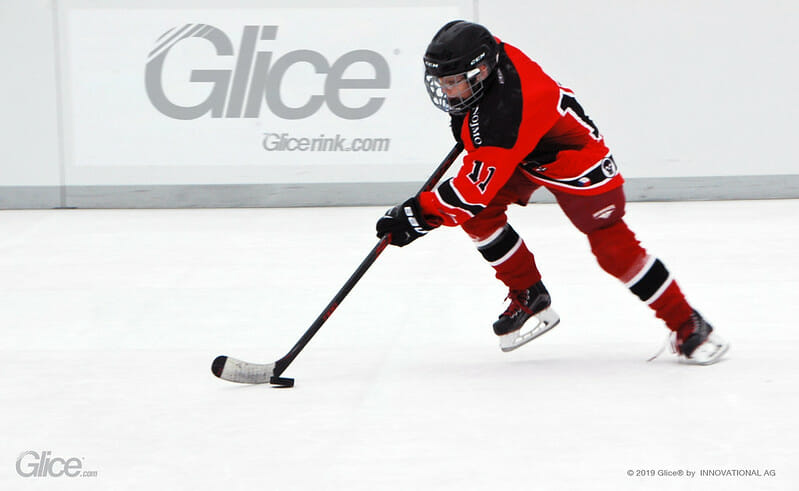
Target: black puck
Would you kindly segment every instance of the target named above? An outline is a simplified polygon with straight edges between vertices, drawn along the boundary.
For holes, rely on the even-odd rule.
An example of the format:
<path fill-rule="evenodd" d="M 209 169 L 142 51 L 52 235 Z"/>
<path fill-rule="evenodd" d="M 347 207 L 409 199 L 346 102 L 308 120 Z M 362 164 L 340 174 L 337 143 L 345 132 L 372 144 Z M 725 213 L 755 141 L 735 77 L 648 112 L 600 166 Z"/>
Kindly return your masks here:
<path fill-rule="evenodd" d="M 287 378 L 272 376 L 269 381 L 269 383 L 275 385 L 286 388 L 294 387 L 294 378 Z"/>

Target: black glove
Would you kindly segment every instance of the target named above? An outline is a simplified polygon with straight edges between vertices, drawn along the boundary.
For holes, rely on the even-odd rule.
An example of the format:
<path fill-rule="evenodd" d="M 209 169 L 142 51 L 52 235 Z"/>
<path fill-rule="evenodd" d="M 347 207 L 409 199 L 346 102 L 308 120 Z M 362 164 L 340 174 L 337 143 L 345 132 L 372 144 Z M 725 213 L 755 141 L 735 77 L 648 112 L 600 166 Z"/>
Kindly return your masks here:
<path fill-rule="evenodd" d="M 391 234 L 391 244 L 402 247 L 406 245 L 440 225 L 436 220 L 425 220 L 421 212 L 421 208 L 416 197 L 412 197 L 400 205 L 395 206 L 387 211 L 385 215 L 378 220 L 376 224 L 377 236 L 382 238 L 387 234 Z"/>

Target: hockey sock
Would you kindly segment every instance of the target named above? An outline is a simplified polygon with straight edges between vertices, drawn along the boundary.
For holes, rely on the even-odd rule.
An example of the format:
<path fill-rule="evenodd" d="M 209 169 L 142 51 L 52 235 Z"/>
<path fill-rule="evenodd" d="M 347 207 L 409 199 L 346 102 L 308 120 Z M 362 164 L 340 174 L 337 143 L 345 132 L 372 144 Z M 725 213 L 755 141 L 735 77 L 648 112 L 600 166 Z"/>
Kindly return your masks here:
<path fill-rule="evenodd" d="M 529 250 L 520 236 L 508 223 L 502 227 L 487 237 L 475 241 L 478 250 L 484 258 L 496 270 L 496 277 L 511 289 L 516 290 L 526 289 L 542 279 L 535 263 L 534 256 Z"/>
<path fill-rule="evenodd" d="M 670 330 L 677 331 L 691 315 L 692 309 L 666 267 L 659 259 L 648 255 L 633 233 L 621 219 L 609 227 L 591 232 L 588 236 L 592 249 L 601 267 L 607 272 L 620 280 L 642 301 L 654 310 L 656 316 L 664 321 Z"/>
<path fill-rule="evenodd" d="M 655 311 L 655 315 L 666 323 L 669 329 L 676 331 L 690 318 L 692 311 L 678 285 L 664 264 L 658 258 L 647 256 L 643 267 L 639 269 L 625 285 L 642 301 Z M 682 337 L 685 333 L 678 333 Z"/>

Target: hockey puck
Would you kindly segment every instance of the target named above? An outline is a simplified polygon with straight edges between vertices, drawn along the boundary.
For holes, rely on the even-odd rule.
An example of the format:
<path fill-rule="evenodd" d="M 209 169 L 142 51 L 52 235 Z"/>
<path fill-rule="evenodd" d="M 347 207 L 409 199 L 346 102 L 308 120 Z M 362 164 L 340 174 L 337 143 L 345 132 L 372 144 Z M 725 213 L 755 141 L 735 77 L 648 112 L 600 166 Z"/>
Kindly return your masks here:
<path fill-rule="evenodd" d="M 273 376 L 269 379 L 270 384 L 276 385 L 283 388 L 289 388 L 294 386 L 294 378 L 286 378 Z"/>

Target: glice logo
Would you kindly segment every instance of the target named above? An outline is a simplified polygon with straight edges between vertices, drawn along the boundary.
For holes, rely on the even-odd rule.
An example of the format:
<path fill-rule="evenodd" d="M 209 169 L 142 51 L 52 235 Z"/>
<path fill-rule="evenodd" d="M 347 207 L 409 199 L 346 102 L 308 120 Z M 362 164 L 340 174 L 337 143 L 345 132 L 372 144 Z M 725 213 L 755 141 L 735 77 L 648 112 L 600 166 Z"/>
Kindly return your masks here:
<path fill-rule="evenodd" d="M 314 114 L 326 103 L 331 112 L 344 119 L 363 119 L 376 113 L 385 101 L 385 97 L 371 97 L 360 107 L 350 107 L 341 102 L 341 89 L 386 89 L 390 87 L 390 71 L 387 61 L 377 52 L 363 49 L 346 52 L 331 64 L 321 53 L 307 48 L 291 51 L 276 59 L 272 65 L 272 51 L 255 51 L 257 40 L 276 40 L 278 27 L 249 25 L 244 27 L 234 69 L 192 69 L 189 80 L 193 83 L 210 83 L 212 87 L 210 94 L 203 102 L 193 106 L 181 106 L 171 101 L 165 92 L 162 81 L 164 62 L 170 50 L 182 40 L 194 37 L 204 38 L 214 45 L 217 56 L 234 56 L 234 48 L 230 39 L 221 29 L 205 24 L 187 24 L 180 28 L 173 28 L 162 35 L 151 52 L 146 66 L 145 79 L 147 95 L 157 110 L 169 117 L 183 120 L 196 119 L 210 112 L 212 118 L 241 118 L 258 118 L 264 99 L 273 114 L 280 118 L 293 120 L 306 118 Z M 291 66 L 301 62 L 311 64 L 317 73 L 326 74 L 323 94 L 310 94 L 304 105 L 297 107 L 287 106 L 281 97 L 281 86 L 284 75 Z M 375 71 L 372 78 L 343 78 L 347 67 L 360 62 L 369 63 Z"/>
<path fill-rule="evenodd" d="M 52 458 L 52 452 L 43 450 L 40 454 L 34 451 L 27 451 L 20 454 L 16 462 L 16 472 L 22 477 L 59 477 L 66 476 L 72 478 L 80 476 L 85 477 L 97 477 L 97 471 L 84 471 L 82 460 L 75 457 L 66 459 L 59 457 Z"/>

